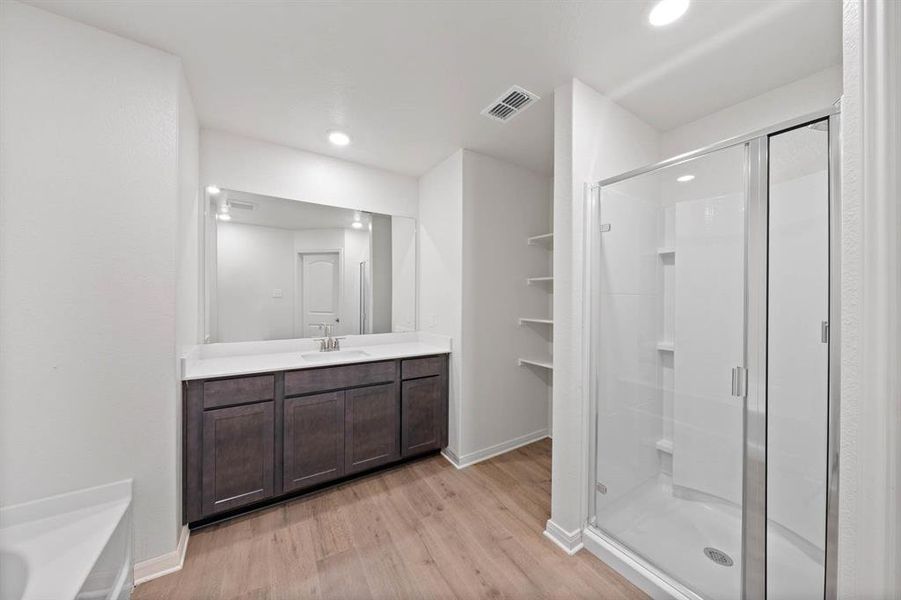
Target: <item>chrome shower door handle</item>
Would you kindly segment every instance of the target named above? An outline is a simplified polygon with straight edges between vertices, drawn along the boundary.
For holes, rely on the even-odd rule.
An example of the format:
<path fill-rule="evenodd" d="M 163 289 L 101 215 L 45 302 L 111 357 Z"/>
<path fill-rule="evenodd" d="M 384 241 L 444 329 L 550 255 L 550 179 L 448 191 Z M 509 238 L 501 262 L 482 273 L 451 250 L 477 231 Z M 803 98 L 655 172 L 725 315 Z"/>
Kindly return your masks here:
<path fill-rule="evenodd" d="M 732 369 L 732 395 L 736 397 L 744 397 L 747 393 L 747 370 L 743 367 L 738 366 Z"/>

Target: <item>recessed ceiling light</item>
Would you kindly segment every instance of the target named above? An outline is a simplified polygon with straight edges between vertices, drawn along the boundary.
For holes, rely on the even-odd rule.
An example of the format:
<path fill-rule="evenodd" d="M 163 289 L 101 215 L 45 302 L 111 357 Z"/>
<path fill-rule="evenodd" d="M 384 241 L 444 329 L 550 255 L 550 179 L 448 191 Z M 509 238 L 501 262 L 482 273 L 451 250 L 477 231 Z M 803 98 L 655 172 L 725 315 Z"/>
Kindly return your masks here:
<path fill-rule="evenodd" d="M 207 186 L 206 190 L 208 194 L 213 195 L 218 195 L 221 191 L 219 187 L 212 185 L 208 186 Z"/>
<path fill-rule="evenodd" d="M 687 174 L 681 176 L 677 178 L 677 182 L 683 183 L 691 181 L 695 178 L 695 176 L 691 174 Z"/>
<path fill-rule="evenodd" d="M 352 227 L 355 229 L 360 229 L 363 227 L 363 223 L 359 221 L 356 221 L 352 223 Z"/>
<path fill-rule="evenodd" d="M 653 8 L 649 14 L 648 19 L 651 24 L 658 27 L 667 25 L 672 23 L 681 17 L 687 10 L 691 0 L 660 0 Z"/>
<path fill-rule="evenodd" d="M 331 143 L 338 146 L 345 146 L 349 144 L 351 140 L 349 136 L 345 133 L 340 131 L 332 131 L 328 133 L 328 138 Z"/>

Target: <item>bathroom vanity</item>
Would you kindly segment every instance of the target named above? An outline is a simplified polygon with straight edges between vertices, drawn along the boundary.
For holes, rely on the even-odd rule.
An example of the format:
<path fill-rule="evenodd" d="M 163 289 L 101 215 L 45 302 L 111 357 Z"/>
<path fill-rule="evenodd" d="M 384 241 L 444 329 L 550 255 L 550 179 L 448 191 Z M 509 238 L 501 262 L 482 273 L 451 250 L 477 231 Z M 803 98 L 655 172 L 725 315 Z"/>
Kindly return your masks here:
<path fill-rule="evenodd" d="M 313 354 L 289 352 L 196 360 L 184 375 L 183 427 L 184 521 L 193 526 L 303 493 L 346 478 L 440 450 L 447 445 L 448 401 L 448 353 L 440 348 L 416 343 L 368 346 L 362 351 Z M 237 370 L 241 374 L 225 374 Z"/>

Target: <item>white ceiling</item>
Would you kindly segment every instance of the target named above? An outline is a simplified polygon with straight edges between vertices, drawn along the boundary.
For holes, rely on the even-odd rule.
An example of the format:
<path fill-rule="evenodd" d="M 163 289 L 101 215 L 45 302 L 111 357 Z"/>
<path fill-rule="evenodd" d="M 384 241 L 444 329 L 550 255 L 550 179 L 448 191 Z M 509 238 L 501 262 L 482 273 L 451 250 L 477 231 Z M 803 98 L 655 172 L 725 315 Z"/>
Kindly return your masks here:
<path fill-rule="evenodd" d="M 505 159 L 550 174 L 553 154 L 553 89 L 575 76 L 611 97 L 662 132 L 841 62 L 841 5 L 839 0 L 694 0 L 683 20 L 657 30 L 646 22 L 651 0 L 608 0 L 603 2 L 499 1 L 340 2 L 181 0 L 138 2 L 131 0 L 33 0 L 29 3 L 181 56 L 202 125 L 230 131 L 412 175 L 421 174 L 461 146 Z M 542 100 L 505 125 L 479 115 L 479 111 L 515 83 L 541 96 Z M 337 149 L 326 141 L 327 130 L 340 127 L 354 137 L 352 146 Z"/>

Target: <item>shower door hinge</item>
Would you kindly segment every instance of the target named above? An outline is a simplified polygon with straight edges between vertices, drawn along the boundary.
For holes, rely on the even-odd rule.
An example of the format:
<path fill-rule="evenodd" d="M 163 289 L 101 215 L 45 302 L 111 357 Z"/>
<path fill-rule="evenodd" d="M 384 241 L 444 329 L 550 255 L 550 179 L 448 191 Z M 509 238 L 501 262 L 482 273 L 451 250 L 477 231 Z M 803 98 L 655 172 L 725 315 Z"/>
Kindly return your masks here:
<path fill-rule="evenodd" d="M 603 233 L 608 232 L 612 229 L 610 224 L 601 224 L 600 227 L 600 232 Z"/>
<path fill-rule="evenodd" d="M 597 527 L 597 518 L 596 516 L 592 516 L 589 520 L 589 525 L 593 527 Z"/>
<path fill-rule="evenodd" d="M 821 339 L 822 343 L 829 343 L 829 321 L 821 321 Z"/>
<path fill-rule="evenodd" d="M 603 484 L 599 482 L 596 483 L 596 491 L 602 494 L 607 494 L 607 487 Z"/>
<path fill-rule="evenodd" d="M 747 393 L 747 370 L 741 366 L 732 368 L 732 395 L 738 397 L 744 397 Z"/>

